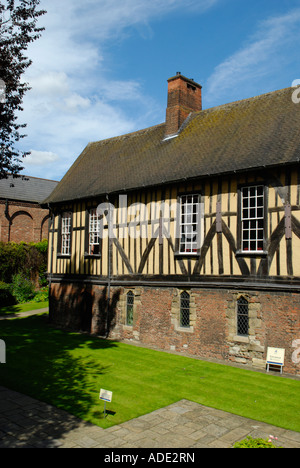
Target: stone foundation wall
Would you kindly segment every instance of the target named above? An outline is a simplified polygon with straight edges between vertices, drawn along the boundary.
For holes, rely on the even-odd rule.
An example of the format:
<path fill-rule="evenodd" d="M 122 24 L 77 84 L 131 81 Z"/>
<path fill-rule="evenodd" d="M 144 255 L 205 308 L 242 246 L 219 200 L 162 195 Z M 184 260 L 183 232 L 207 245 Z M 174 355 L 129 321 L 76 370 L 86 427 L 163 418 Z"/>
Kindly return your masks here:
<path fill-rule="evenodd" d="M 64 328 L 87 331 L 100 336 L 108 336 L 112 339 L 127 340 L 163 350 L 172 351 L 204 358 L 213 358 L 252 366 L 265 370 L 267 347 L 285 348 L 285 358 L 284 373 L 300 375 L 300 295 L 292 293 L 214 289 L 185 289 L 190 295 L 190 326 L 186 328 L 180 326 L 180 295 L 183 289 L 158 287 L 115 287 L 110 289 L 110 306 L 107 305 L 107 289 L 101 286 L 78 283 L 51 283 L 50 318 L 53 323 Z M 241 296 L 248 301 L 249 331 L 247 336 L 238 336 L 237 331 L 237 301 Z M 130 290 L 134 295 L 133 322 L 131 326 L 126 323 L 126 294 Z"/>

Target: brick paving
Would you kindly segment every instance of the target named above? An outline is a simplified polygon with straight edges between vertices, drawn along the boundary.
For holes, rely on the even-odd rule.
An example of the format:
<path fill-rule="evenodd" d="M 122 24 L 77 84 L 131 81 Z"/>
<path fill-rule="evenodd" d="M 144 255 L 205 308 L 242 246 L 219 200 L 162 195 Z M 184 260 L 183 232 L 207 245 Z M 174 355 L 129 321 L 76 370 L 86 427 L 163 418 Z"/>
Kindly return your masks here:
<path fill-rule="evenodd" d="M 80 419 L 50 405 L 36 400 L 32 398 L 0 386 L 0 448 L 91 448 L 114 449 L 166 449 L 228 448 L 232 447 L 233 443 L 248 436 L 267 438 L 271 434 L 279 438 L 277 444 L 285 448 L 300 448 L 300 433 L 276 427 L 211 408 L 186 400 L 182 400 L 150 413 L 107 429 L 103 429 Z"/>

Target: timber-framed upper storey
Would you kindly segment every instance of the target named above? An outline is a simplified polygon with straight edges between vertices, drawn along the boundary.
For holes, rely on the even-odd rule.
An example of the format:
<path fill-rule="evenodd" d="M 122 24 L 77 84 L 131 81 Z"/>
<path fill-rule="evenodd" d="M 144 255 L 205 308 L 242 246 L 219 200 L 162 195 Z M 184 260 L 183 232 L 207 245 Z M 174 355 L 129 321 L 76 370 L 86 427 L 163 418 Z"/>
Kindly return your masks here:
<path fill-rule="evenodd" d="M 91 277 L 105 278 L 109 273 L 112 278 L 132 276 L 136 279 L 149 276 L 164 281 L 169 277 L 200 281 L 205 278 L 218 278 L 218 283 L 222 283 L 222 278 L 241 278 L 266 284 L 278 280 L 289 285 L 298 283 L 300 275 L 300 245 L 299 166 L 295 165 L 275 170 L 270 170 L 174 184 L 117 195 L 109 198 L 110 217 L 107 210 L 107 200 L 101 197 L 94 200 L 68 203 L 53 210 L 50 231 L 52 278 L 64 275 L 81 275 Z"/>

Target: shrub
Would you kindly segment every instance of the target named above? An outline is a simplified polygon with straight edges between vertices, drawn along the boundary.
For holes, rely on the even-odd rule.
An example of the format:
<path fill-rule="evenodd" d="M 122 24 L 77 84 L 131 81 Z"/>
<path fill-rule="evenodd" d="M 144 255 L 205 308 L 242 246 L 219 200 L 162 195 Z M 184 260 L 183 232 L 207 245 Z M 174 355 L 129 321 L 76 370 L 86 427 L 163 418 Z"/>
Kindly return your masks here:
<path fill-rule="evenodd" d="M 37 283 L 37 279 L 42 287 L 47 284 L 46 276 L 45 275 L 47 268 L 47 259 L 48 241 L 45 240 L 37 243 L 26 243 L 22 242 L 18 244 L 13 242 L 6 243 L 0 242 L 0 280 L 11 284 L 13 276 L 19 273 L 23 274 L 26 277 Z"/>
<path fill-rule="evenodd" d="M 13 305 L 17 302 L 11 292 L 11 288 L 9 284 L 0 281 L 0 307 L 3 307 Z"/>
<path fill-rule="evenodd" d="M 30 301 L 34 296 L 35 295 L 33 283 L 30 280 L 19 273 L 13 276 L 13 282 L 12 280 L 11 290 L 13 295 L 17 301 L 18 303 L 22 303 Z"/>
<path fill-rule="evenodd" d="M 46 302 L 48 299 L 48 295 L 49 295 L 47 286 L 43 288 L 41 288 L 41 290 L 37 292 L 34 298 L 34 302 Z"/>
<path fill-rule="evenodd" d="M 278 447 L 272 443 L 272 439 L 274 439 L 273 435 L 272 437 L 271 435 L 269 439 L 256 438 L 252 438 L 253 437 L 249 436 L 247 438 L 235 443 L 232 448 L 281 448 L 279 447 Z"/>

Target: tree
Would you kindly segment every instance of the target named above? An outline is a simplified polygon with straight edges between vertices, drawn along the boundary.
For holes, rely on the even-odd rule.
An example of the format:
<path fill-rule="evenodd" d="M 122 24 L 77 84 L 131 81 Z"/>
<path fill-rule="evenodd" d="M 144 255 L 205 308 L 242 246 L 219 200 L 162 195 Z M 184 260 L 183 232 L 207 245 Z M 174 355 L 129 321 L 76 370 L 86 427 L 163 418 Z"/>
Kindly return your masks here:
<path fill-rule="evenodd" d="M 21 164 L 21 158 L 26 156 L 29 152 L 23 152 L 16 147 L 16 143 L 26 136 L 19 131 L 27 126 L 19 123 L 17 113 L 23 110 L 22 106 L 23 96 L 30 88 L 27 83 L 21 81 L 22 75 L 31 64 L 31 60 L 26 57 L 25 54 L 29 44 L 39 38 L 44 28 L 37 26 L 37 22 L 40 16 L 47 12 L 43 10 L 36 10 L 41 0 L 1 0 L 0 7 L 0 178 L 7 178 L 8 174 L 16 176 L 23 168 Z"/>

